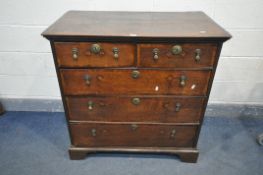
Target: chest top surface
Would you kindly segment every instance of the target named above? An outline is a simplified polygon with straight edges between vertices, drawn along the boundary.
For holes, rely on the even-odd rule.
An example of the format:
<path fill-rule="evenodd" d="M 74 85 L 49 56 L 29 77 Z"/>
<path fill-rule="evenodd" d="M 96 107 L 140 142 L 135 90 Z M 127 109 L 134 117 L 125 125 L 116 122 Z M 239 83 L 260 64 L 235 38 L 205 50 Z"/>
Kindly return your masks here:
<path fill-rule="evenodd" d="M 201 38 L 205 39 L 210 38 L 219 39 L 223 41 L 228 39 L 232 36 L 212 20 L 212 19 L 202 12 L 114 12 L 82 11 L 70 11 L 66 13 L 46 30 L 41 34 L 48 39 L 55 39 L 59 37 L 95 37 L 112 38 L 112 37 L 127 38 Z"/>

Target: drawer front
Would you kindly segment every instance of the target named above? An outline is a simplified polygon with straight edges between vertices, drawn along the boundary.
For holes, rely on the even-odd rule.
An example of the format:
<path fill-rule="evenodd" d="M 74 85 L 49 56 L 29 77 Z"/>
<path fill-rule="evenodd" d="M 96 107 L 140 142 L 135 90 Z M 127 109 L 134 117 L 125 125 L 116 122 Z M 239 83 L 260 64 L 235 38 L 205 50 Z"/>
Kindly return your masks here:
<path fill-rule="evenodd" d="M 138 44 L 139 58 L 139 66 L 144 67 L 160 67 L 183 68 L 195 68 L 212 67 L 216 57 L 217 45 L 215 44 L 182 44 L 178 45 L 166 44 Z"/>
<path fill-rule="evenodd" d="M 101 43 L 79 42 L 55 42 L 55 46 L 58 65 L 61 67 L 116 67 L 133 66 L 135 61 L 135 45 L 129 44 Z"/>
<path fill-rule="evenodd" d="M 197 128 L 197 126 L 181 126 L 171 125 L 149 124 L 116 124 L 94 123 L 76 123 L 74 124 L 70 124 L 71 133 L 72 137 L 72 143 L 74 146 L 101 147 L 105 146 L 110 147 L 118 146 L 141 147 L 193 147 L 193 142 Z"/>
<path fill-rule="evenodd" d="M 107 94 L 125 94 L 123 95 L 132 94 L 163 94 L 186 95 L 205 95 L 207 90 L 208 83 L 210 76 L 211 71 L 181 71 L 161 70 L 163 71 L 155 70 L 115 70 L 109 69 L 105 70 L 99 69 L 85 69 L 80 70 L 66 69 L 61 69 L 62 82 L 63 90 L 66 95 L 70 95 Z"/>
<path fill-rule="evenodd" d="M 176 123 L 190 123 L 199 122 L 204 101 L 204 98 L 197 97 L 193 98 L 163 97 L 155 97 L 133 96 L 127 97 L 67 97 L 66 99 L 69 115 L 69 120 L 88 121 L 99 121 L 122 122 L 145 122 Z"/>

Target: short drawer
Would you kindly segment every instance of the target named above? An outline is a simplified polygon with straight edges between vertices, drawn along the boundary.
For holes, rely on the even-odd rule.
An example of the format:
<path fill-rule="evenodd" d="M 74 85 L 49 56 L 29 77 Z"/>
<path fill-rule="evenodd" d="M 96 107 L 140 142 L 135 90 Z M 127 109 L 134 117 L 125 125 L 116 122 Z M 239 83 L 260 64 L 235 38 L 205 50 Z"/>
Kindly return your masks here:
<path fill-rule="evenodd" d="M 188 95 L 205 95 L 207 91 L 208 84 L 210 77 L 211 71 L 183 71 L 161 70 L 147 70 L 115 69 L 104 69 L 106 70 L 98 69 L 61 69 L 60 71 L 62 79 L 62 86 L 63 90 L 66 95 L 78 95 L 101 94 L 99 95 L 112 94 L 124 95 L 131 94 L 143 94 L 143 95 L 147 94 Z"/>
<path fill-rule="evenodd" d="M 63 67 L 118 67 L 133 66 L 135 62 L 135 45 L 130 44 L 106 43 L 102 43 L 80 42 L 55 42 L 55 47 L 56 55 L 58 66 Z"/>
<path fill-rule="evenodd" d="M 112 96 L 110 97 L 66 97 L 66 101 L 69 114 L 69 120 L 84 121 L 98 121 L 121 122 L 149 122 L 172 123 L 198 123 L 200 119 L 201 113 L 203 108 L 204 98 L 198 97 L 173 97 L 169 96 L 163 97 L 156 97 L 134 96 Z"/>
<path fill-rule="evenodd" d="M 105 146 L 110 147 L 118 146 L 131 147 L 193 147 L 193 144 L 197 128 L 197 126 L 187 126 L 171 125 L 149 124 L 142 124 L 128 123 L 124 124 L 94 123 L 71 123 L 69 127 L 70 127 L 72 138 L 72 142 L 73 146 L 101 147 Z"/>
<path fill-rule="evenodd" d="M 173 68 L 201 68 L 212 67 L 216 58 L 217 44 L 201 44 L 191 43 L 189 44 L 139 44 L 138 47 L 139 56 L 138 63 L 139 61 L 139 66 L 144 67 L 164 67 Z"/>

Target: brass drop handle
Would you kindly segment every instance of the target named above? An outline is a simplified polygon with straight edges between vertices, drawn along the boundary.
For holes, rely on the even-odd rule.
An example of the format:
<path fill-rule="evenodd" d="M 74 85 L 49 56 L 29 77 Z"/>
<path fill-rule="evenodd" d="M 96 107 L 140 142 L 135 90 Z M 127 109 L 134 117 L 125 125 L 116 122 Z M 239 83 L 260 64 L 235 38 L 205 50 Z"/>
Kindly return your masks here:
<path fill-rule="evenodd" d="M 140 74 L 141 73 L 137 70 L 133 70 L 135 71 L 132 71 L 131 75 L 133 79 L 135 79 L 139 78 Z"/>
<path fill-rule="evenodd" d="M 84 75 L 84 78 L 85 84 L 89 86 L 91 83 L 91 76 L 89 75 Z"/>
<path fill-rule="evenodd" d="M 181 51 L 183 50 L 181 46 L 179 45 L 174 45 L 171 50 L 171 51 L 173 55 L 177 55 L 183 52 Z"/>
<path fill-rule="evenodd" d="M 181 104 L 180 103 L 176 103 L 175 110 L 177 112 L 179 112 L 181 107 Z"/>
<path fill-rule="evenodd" d="M 117 60 L 119 57 L 119 49 L 116 47 L 115 46 L 112 50 L 114 58 Z"/>
<path fill-rule="evenodd" d="M 136 130 L 138 127 L 138 125 L 136 124 L 131 124 L 131 128 L 132 130 Z"/>
<path fill-rule="evenodd" d="M 91 130 L 91 134 L 94 138 L 96 135 L 96 129 L 94 128 L 92 129 Z"/>
<path fill-rule="evenodd" d="M 174 138 L 176 134 L 176 130 L 174 128 L 171 132 L 171 137 Z"/>
<path fill-rule="evenodd" d="M 187 77 L 185 75 L 181 75 L 183 76 L 180 76 L 180 84 L 182 87 L 186 85 L 186 83 Z"/>
<path fill-rule="evenodd" d="M 72 56 L 73 60 L 77 60 L 78 58 L 78 49 L 76 48 L 72 48 Z"/>
<path fill-rule="evenodd" d="M 134 97 L 136 98 L 132 98 L 132 104 L 135 105 L 139 105 L 141 101 L 140 98 Z"/>
<path fill-rule="evenodd" d="M 89 101 L 88 104 L 88 108 L 89 110 L 93 110 L 94 104 L 92 101 Z"/>
<path fill-rule="evenodd" d="M 159 49 L 158 48 L 154 48 L 152 51 L 153 54 L 153 58 L 156 62 L 159 58 L 158 53 L 159 55 Z"/>
<path fill-rule="evenodd" d="M 90 50 L 91 53 L 95 54 L 99 54 L 101 51 L 102 50 L 100 45 L 96 43 L 97 44 L 92 44 Z"/>
<path fill-rule="evenodd" d="M 195 59 L 197 62 L 200 61 L 201 57 L 201 49 L 196 49 L 195 52 Z"/>

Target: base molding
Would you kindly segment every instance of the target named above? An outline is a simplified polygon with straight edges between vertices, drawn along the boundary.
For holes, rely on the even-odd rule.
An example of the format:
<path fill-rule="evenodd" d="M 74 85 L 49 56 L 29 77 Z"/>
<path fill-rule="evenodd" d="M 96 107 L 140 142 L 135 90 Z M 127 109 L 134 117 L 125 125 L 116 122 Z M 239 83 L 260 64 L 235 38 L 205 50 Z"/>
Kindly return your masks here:
<path fill-rule="evenodd" d="M 183 162 L 192 163 L 196 163 L 198 158 L 199 152 L 196 148 L 166 148 L 146 147 L 119 147 L 111 147 L 113 148 L 105 147 L 77 147 L 71 146 L 69 149 L 69 155 L 71 160 L 76 160 L 85 159 L 88 154 L 90 154 L 100 152 L 112 153 L 116 152 L 129 153 L 142 153 L 161 154 L 169 154 L 178 156 L 181 160 Z"/>

